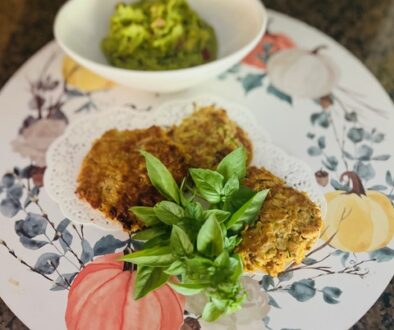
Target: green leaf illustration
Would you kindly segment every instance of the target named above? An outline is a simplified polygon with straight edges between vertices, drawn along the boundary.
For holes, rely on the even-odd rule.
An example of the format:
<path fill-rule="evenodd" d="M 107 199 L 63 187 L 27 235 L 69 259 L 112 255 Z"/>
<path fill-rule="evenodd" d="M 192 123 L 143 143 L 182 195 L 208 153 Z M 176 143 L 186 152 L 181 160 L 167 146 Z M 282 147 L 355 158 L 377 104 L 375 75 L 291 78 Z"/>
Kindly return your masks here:
<path fill-rule="evenodd" d="M 276 88 L 271 84 L 270 84 L 267 89 L 267 93 L 272 95 L 289 104 L 292 105 L 292 97 L 279 90 Z"/>
<path fill-rule="evenodd" d="M 243 87 L 246 94 L 255 89 L 261 86 L 263 81 L 266 76 L 266 74 L 247 74 L 246 76 L 241 79 L 241 82 Z"/>

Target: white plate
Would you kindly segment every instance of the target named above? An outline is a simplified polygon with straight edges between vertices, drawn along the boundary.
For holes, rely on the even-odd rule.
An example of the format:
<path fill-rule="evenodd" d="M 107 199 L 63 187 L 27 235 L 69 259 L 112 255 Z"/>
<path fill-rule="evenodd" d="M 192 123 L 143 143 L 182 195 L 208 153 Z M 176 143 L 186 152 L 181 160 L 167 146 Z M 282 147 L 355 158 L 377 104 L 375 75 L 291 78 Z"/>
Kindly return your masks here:
<path fill-rule="evenodd" d="M 270 311 L 262 307 L 257 314 L 247 314 L 248 324 L 238 327 L 242 329 L 264 329 L 264 321 L 270 329 L 333 330 L 348 329 L 370 308 L 386 287 L 394 273 L 394 243 L 388 235 L 392 218 L 387 217 L 394 208 L 389 204 L 382 212 L 381 202 L 394 197 L 392 186 L 393 182 L 394 108 L 390 99 L 376 80 L 361 63 L 335 42 L 311 27 L 282 15 L 270 11 L 272 22 L 269 34 L 257 55 L 264 59 L 269 51 L 296 44 L 299 48 L 311 50 L 320 45 L 328 46 L 323 52 L 337 66 L 340 73 L 339 81 L 332 92 L 345 106 L 347 117 L 337 100 L 325 110 L 313 99 L 290 98 L 271 87 L 265 69 L 265 64 L 255 57 L 240 66 L 218 79 L 187 92 L 169 96 L 145 94 L 118 87 L 102 91 L 100 86 L 109 86 L 96 80 L 94 84 L 81 86 L 76 76 L 69 80 L 71 91 L 63 95 L 63 55 L 58 46 L 52 42 L 30 60 L 7 84 L 0 95 L 0 173 L 12 172 L 14 167 L 23 168 L 31 164 L 31 159 L 42 164 L 47 145 L 62 133 L 67 124 L 94 113 L 125 106 L 144 113 L 168 101 L 179 99 L 192 99 L 199 95 L 212 94 L 247 107 L 254 115 L 256 124 L 270 134 L 273 143 L 291 155 L 306 162 L 316 172 L 322 169 L 329 174 L 329 179 L 320 176 L 319 183 L 328 185 L 320 189 L 330 195 L 340 183 L 339 178 L 346 168 L 356 171 L 369 191 L 379 196 L 379 202 L 373 206 L 379 216 L 370 215 L 366 212 L 358 219 L 367 220 L 354 228 L 366 234 L 364 250 L 374 250 L 351 253 L 327 246 L 311 255 L 307 261 L 309 265 L 282 278 L 282 282 L 264 278 L 262 295 L 267 299 L 257 300 L 264 304 L 270 298 Z M 18 317 L 31 329 L 65 329 L 64 318 L 68 292 L 49 290 L 60 275 L 79 271 L 62 255 L 57 270 L 45 277 L 31 271 L 7 251 L 4 245 L 0 243 L 0 295 Z M 3 188 L 0 199 L 9 216 L 0 215 L 0 237 L 17 256 L 33 267 L 44 253 L 64 254 L 59 239 L 36 250 L 25 248 L 15 230 L 16 222 L 27 217 L 25 211 L 37 214 L 46 214 L 55 227 L 64 219 L 64 215 L 42 187 L 38 196 L 40 208 L 33 203 L 18 211 L 16 204 L 9 201 Z M 48 75 L 60 84 L 47 84 L 51 89 L 42 94 L 47 102 L 56 102 L 61 95 L 61 111 L 52 110 L 52 120 L 40 119 L 32 124 L 32 118 L 26 121 L 28 128 L 20 131 L 23 121 L 28 117 L 38 118 L 38 110 L 32 108 L 32 96 L 29 83 Z M 90 225 L 84 229 L 84 255 L 91 256 L 90 246 L 96 254 L 123 249 L 127 236 L 120 232 L 108 233 Z M 68 224 L 66 237 L 77 257 L 81 257 L 81 229 Z M 41 180 L 39 168 L 34 168 L 29 177 L 30 189 Z M 348 206 L 350 195 L 343 194 L 335 200 L 340 207 Z M 328 204 L 327 222 L 332 224 L 334 205 L 331 200 Z M 22 179 L 25 185 L 19 202 L 23 205 L 27 196 L 27 179 Z M 32 223 L 46 221 L 36 215 L 28 220 L 27 231 Z M 45 233 L 52 240 L 54 232 L 48 223 Z M 65 256 L 74 264 L 79 263 L 70 251 Z M 10 194 L 19 200 L 19 188 L 14 188 Z M 370 197 L 360 204 L 370 210 Z M 44 242 L 48 239 L 42 234 L 32 239 Z M 357 240 L 344 240 L 345 246 L 349 247 Z M 323 99 L 321 103 L 326 107 L 329 100 Z M 325 240 L 320 240 L 317 246 L 325 245 Z M 33 243 L 23 238 L 25 245 Z M 306 83 L 300 75 L 300 84 Z"/>

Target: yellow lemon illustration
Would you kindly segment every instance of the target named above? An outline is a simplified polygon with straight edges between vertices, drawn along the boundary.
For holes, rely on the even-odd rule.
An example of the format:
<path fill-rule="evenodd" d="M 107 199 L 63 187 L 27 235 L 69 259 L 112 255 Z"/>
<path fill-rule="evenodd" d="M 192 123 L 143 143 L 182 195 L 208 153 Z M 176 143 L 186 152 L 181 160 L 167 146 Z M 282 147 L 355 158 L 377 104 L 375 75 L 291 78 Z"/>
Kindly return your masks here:
<path fill-rule="evenodd" d="M 351 180 L 353 186 L 351 192 L 337 191 L 325 194 L 328 205 L 328 209 L 326 219 L 326 224 L 321 238 L 327 242 L 334 235 L 330 243 L 334 247 L 344 251 L 355 252 L 363 252 L 375 250 L 384 247 L 390 242 L 394 235 L 394 208 L 391 202 L 384 194 L 374 191 L 365 191 L 359 178 L 355 172 L 346 172 L 342 175 L 341 180 L 346 176 Z"/>
<path fill-rule="evenodd" d="M 68 85 L 76 88 L 81 91 L 86 92 L 92 92 L 107 89 L 116 85 L 112 82 L 105 79 L 86 69 L 81 66 L 68 56 L 65 56 L 63 62 L 63 66 L 62 70 L 64 79 L 66 80 Z"/>

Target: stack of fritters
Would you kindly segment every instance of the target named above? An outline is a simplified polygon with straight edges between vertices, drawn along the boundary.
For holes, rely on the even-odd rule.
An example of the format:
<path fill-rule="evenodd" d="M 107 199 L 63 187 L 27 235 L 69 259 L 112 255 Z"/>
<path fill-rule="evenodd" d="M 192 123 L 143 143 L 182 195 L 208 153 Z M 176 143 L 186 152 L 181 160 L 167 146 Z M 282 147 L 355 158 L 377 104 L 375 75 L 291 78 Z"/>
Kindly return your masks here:
<path fill-rule="evenodd" d="M 210 106 L 198 110 L 183 120 L 181 124 L 168 130 L 158 127 L 128 131 L 110 130 L 97 140 L 84 160 L 78 180 L 77 194 L 94 208 L 100 210 L 107 217 L 121 223 L 126 231 L 135 232 L 143 227 L 136 217 L 128 211 L 131 206 L 153 206 L 163 198 L 151 184 L 147 174 L 144 158 L 138 153 L 142 149 L 148 151 L 160 159 L 170 171 L 178 183 L 187 175 L 188 168 L 193 167 L 214 169 L 223 157 L 241 145 L 246 148 L 249 162 L 252 158 L 252 144 L 247 135 L 236 123 L 229 119 L 225 110 Z M 244 230 L 238 251 L 242 257 L 246 271 L 261 271 L 274 276 L 281 272 L 291 262 L 301 263 L 307 252 L 318 238 L 322 224 L 320 210 L 305 194 L 285 185 L 284 181 L 263 168 L 249 167 L 244 184 L 255 191 L 271 189 L 256 224 Z"/>
<path fill-rule="evenodd" d="M 232 121 L 228 117 L 225 111 L 211 106 L 196 111 L 179 125 L 168 130 L 154 126 L 146 129 L 128 130 L 121 131 L 115 130 L 108 131 L 96 141 L 84 160 L 78 180 L 77 194 L 94 208 L 100 210 L 107 218 L 120 222 L 126 231 L 134 232 L 142 228 L 142 224 L 128 209 L 133 206 L 152 206 L 163 198 L 151 184 L 147 174 L 144 158 L 140 155 L 139 151 L 144 150 L 151 153 L 162 161 L 170 171 L 179 184 L 186 175 L 189 167 L 214 168 L 224 156 L 242 144 L 246 147 L 251 156 L 251 143 L 246 134 Z M 204 126 L 206 131 L 201 131 Z"/>

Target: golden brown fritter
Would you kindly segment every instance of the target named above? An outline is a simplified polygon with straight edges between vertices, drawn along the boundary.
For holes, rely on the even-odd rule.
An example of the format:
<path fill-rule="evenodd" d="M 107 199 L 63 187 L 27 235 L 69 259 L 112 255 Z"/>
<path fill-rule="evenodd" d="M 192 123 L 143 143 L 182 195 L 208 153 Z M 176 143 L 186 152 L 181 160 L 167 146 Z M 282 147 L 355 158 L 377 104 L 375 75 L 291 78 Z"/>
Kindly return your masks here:
<path fill-rule="evenodd" d="M 108 218 L 119 221 L 126 231 L 135 232 L 144 226 L 127 210 L 133 206 L 152 206 L 163 198 L 151 184 L 147 174 L 144 158 L 140 155 L 139 150 L 143 149 L 158 157 L 168 168 L 178 183 L 187 175 L 187 168 L 183 154 L 180 149 L 168 136 L 164 129 L 154 126 L 147 129 L 141 129 L 130 131 L 119 131 L 114 129 L 106 132 L 103 136 L 96 141 L 84 160 L 78 180 L 77 194 L 94 208 L 100 210 Z"/>
<path fill-rule="evenodd" d="M 173 127 L 170 133 L 176 143 L 183 145 L 188 162 L 193 167 L 214 169 L 222 159 L 229 153 L 241 145 L 247 149 L 249 163 L 252 158 L 252 144 L 247 135 L 237 124 L 228 117 L 226 111 L 213 105 L 208 107 L 200 108 L 191 115 L 184 119 L 180 125 Z"/>
<path fill-rule="evenodd" d="M 311 248 L 319 236 L 322 225 L 320 209 L 310 200 L 306 194 L 284 185 L 283 181 L 264 169 L 259 169 L 251 167 L 244 182 L 248 187 L 256 191 L 271 188 L 270 192 L 264 203 L 256 224 L 246 229 L 242 234 L 243 239 L 237 251 L 242 255 L 245 270 L 252 272 L 262 272 L 275 276 L 284 270 L 288 264 L 292 262 L 299 263 L 304 259 L 305 255 Z"/>

